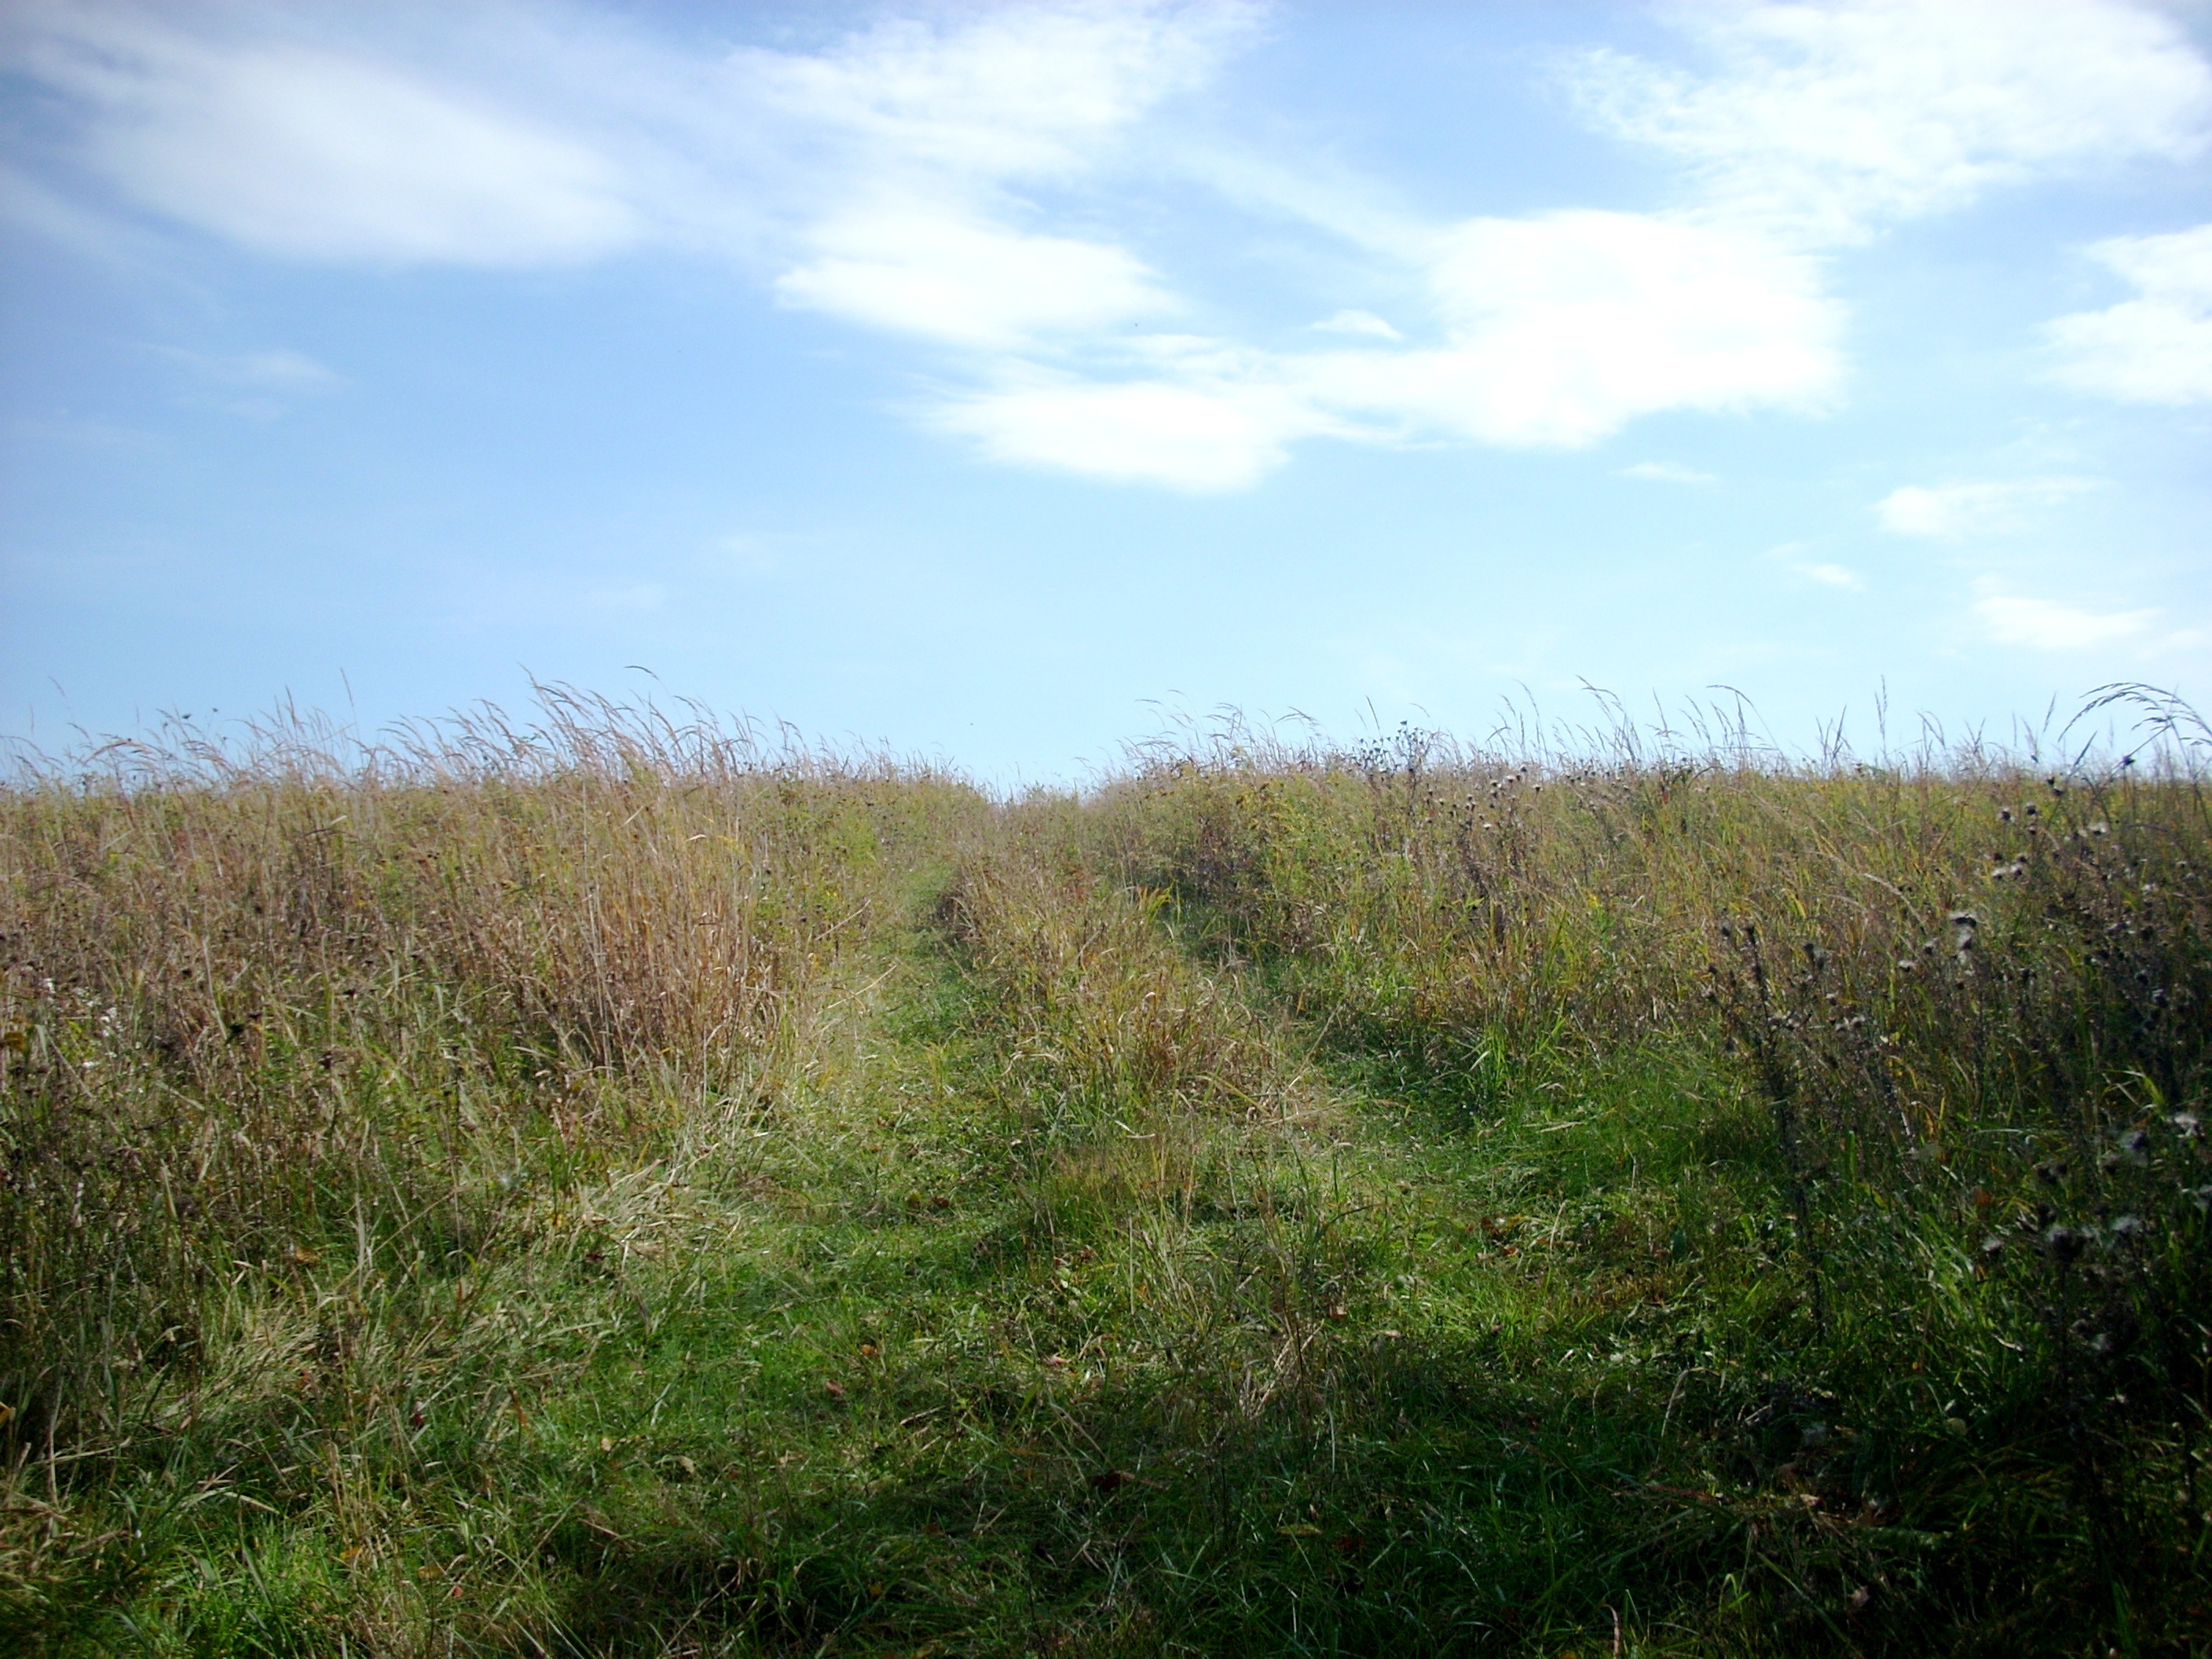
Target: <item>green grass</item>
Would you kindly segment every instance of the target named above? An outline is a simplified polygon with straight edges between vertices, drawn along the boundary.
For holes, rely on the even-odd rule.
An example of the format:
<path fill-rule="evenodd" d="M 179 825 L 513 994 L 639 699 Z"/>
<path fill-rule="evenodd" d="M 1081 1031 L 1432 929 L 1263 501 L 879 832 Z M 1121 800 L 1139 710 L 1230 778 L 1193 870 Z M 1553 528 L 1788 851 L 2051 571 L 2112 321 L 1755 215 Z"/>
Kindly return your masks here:
<path fill-rule="evenodd" d="M 1138 765 L 1082 795 L 997 803 L 952 780 L 556 700 L 534 733 L 482 723 L 341 765 L 283 731 L 240 757 L 138 750 L 124 773 L 23 777 L 0 823 L 6 1326 L 0 1328 L 0 1645 L 33 1654 L 2179 1654 L 2212 1651 L 2207 1474 L 2206 996 L 2212 992 L 2212 829 L 2188 776 L 2043 778 L 1986 762 L 1790 771 L 1635 759 L 1526 769 L 1407 740 L 1386 755 L 1201 750 Z"/>

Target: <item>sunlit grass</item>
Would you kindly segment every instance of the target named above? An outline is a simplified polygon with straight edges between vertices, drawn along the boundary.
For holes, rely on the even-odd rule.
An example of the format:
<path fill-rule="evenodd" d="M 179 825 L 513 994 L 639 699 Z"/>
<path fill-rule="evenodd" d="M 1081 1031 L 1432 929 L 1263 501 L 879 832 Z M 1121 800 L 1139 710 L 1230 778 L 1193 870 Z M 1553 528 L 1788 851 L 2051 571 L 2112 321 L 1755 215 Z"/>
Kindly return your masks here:
<path fill-rule="evenodd" d="M 366 755 L 295 723 L 219 752 L 135 748 L 27 772 L 0 804 L 6 1261 L 0 1631 L 30 1653 L 522 1653 L 2185 1652 L 2205 1641 L 2206 1090 L 2212 836 L 2200 787 L 2171 765 L 2059 775 L 1978 756 L 1808 768 L 1594 745 L 1548 765 L 1462 752 L 1419 733 L 1353 754 L 1272 749 L 1242 734 L 1138 761 L 1083 794 L 1000 803 L 954 779 L 556 696 L 531 730 L 485 716 Z"/>

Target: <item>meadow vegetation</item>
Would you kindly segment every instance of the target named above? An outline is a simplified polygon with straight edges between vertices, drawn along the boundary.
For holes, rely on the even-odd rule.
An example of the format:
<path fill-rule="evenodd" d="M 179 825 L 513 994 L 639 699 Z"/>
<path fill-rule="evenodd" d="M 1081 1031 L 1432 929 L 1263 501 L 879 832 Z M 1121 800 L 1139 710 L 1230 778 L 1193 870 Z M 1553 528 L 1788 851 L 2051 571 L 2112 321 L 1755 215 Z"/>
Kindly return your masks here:
<path fill-rule="evenodd" d="M 1347 750 L 1223 729 L 1145 748 L 1083 788 L 1000 799 L 953 775 L 551 692 L 532 725 L 479 714 L 367 746 L 295 719 L 216 744 L 183 736 L 23 761 L 0 801 L 0 1644 L 25 1655 L 1246 1655 L 2195 1654 L 2212 1650 L 2212 809 L 2201 774 L 2212 735 L 2143 692 L 2112 707 L 2153 721 L 2143 751 L 2046 761 L 1972 747 L 1790 762 L 1723 725 L 1694 741 L 1632 728 L 1463 747 L 1413 730 Z"/>

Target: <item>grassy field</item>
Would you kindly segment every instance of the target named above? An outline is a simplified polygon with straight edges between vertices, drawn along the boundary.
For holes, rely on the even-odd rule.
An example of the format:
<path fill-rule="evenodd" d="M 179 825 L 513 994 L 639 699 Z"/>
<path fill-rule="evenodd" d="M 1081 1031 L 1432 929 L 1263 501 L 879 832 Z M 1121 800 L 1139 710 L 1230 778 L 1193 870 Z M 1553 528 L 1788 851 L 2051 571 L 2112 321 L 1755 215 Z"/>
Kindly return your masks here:
<path fill-rule="evenodd" d="M 28 767 L 0 795 L 0 1650 L 27 1655 L 1240 1655 L 2201 1654 L 2212 1650 L 2212 812 L 2184 726 L 2154 755 L 2052 768 L 1974 751 L 1784 766 L 1742 745 L 1633 734 L 1482 754 L 1412 731 L 1353 751 L 1287 748 L 1234 732 L 1145 751 L 1085 789 L 1003 800 L 929 769 L 843 758 L 557 695 L 526 729 L 483 715 L 366 752 L 289 724 L 231 747 L 129 745 Z"/>

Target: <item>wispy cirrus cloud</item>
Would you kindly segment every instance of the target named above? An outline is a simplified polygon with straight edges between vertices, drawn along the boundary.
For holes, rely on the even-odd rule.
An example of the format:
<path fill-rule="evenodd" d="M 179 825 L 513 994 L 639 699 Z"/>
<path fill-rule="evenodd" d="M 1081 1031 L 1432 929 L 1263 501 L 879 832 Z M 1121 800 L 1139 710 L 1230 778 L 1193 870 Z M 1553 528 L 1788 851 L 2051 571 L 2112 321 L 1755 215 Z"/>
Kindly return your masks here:
<path fill-rule="evenodd" d="M 2053 652 L 2076 652 L 2142 643 L 2160 617 L 2158 610 L 2096 611 L 2054 600 L 1990 592 L 1975 601 L 1975 613 L 1990 638 L 1999 643 Z"/>
<path fill-rule="evenodd" d="M 1613 132 L 1680 159 L 1693 208 L 1806 244 L 1860 241 L 1889 221 L 1959 209 L 1990 189 L 2142 155 L 2181 160 L 2200 153 L 2212 137 L 2212 70 L 2172 20 L 2150 9 L 2100 0 L 1864 0 L 1864 3 L 1674 5 L 1663 13 L 1714 65 L 1705 76 L 1607 50 L 1587 53 L 1569 66 L 1566 81 L 1593 118 Z"/>
<path fill-rule="evenodd" d="M 345 378 L 308 355 L 285 348 L 228 355 L 206 354 L 165 346 L 154 348 L 157 355 L 214 383 L 276 392 L 295 392 L 329 390 L 343 385 Z"/>
<path fill-rule="evenodd" d="M 200 385 L 197 400 L 250 419 L 270 422 L 289 414 L 305 398 L 337 392 L 347 384 L 345 377 L 305 353 L 283 348 L 231 354 L 196 351 L 165 345 L 150 347 L 153 355 L 178 367 Z"/>
<path fill-rule="evenodd" d="M 2212 223 L 2171 234 L 2114 239 L 2094 245 L 2087 252 L 2135 287 L 2138 296 L 2102 310 L 2063 315 L 2045 325 L 2045 334 L 2060 358 L 2056 377 L 2076 387 L 2126 402 L 2180 404 L 2212 401 Z"/>
<path fill-rule="evenodd" d="M 1717 475 L 1686 466 L 1677 463 L 1648 461 L 1633 464 L 1620 470 L 1620 476 L 1642 481 L 1692 484 L 1709 484 L 1719 482 Z"/>
<path fill-rule="evenodd" d="M 1880 526 L 1890 533 L 1922 538 L 1951 539 L 2014 532 L 2029 526 L 2046 510 L 2099 487 L 2095 480 L 2072 477 L 2051 477 L 2000 481 L 1963 482 L 1932 486 L 1911 485 L 1899 488 L 1874 506 Z"/>
<path fill-rule="evenodd" d="M 1243 0 L 1101 5 L 1078 2 L 924 20 L 890 16 L 810 52 L 744 48 L 702 59 L 622 31 L 603 15 L 555 10 L 505 17 L 489 6 L 455 6 L 434 29 L 386 41 L 337 8 L 190 14 L 131 3 L 57 4 L 17 14 L 3 28 L 7 59 L 67 101 L 69 161 L 131 205 L 270 257 L 321 263 L 522 267 L 567 264 L 669 246 L 724 253 L 757 270 L 783 302 L 898 332 L 988 351 L 1171 312 L 1178 302 L 1136 254 L 1113 239 L 1041 228 L 1024 186 L 1065 181 L 1097 166 L 1159 100 L 1197 83 L 1257 15 Z M 469 24 L 515 24 L 494 74 Z"/>
<path fill-rule="evenodd" d="M 1770 550 L 1767 557 L 1799 581 L 1826 588 L 1861 592 L 1868 586 L 1863 575 L 1855 569 L 1837 562 L 1808 557 L 1808 549 L 1802 543 L 1784 543 Z"/>
<path fill-rule="evenodd" d="M 619 167 L 587 142 L 410 66 L 283 38 L 240 40 L 198 33 L 163 13 L 128 7 L 61 5 L 17 12 L 8 32 L 10 59 L 73 102 L 78 161 L 137 205 L 267 255 L 292 259 L 522 266 L 595 258 L 635 243 L 646 228 Z"/>
<path fill-rule="evenodd" d="M 1861 0 L 1830 6 L 1748 4 L 1666 11 L 1704 69 L 1593 52 L 1562 71 L 1594 125 L 1674 161 L 1681 199 L 1655 213 L 1585 208 L 1426 222 L 1256 153 L 1200 168 L 1227 197 L 1294 213 L 1407 299 L 1401 315 L 1340 307 L 1310 347 L 1264 347 L 1238 337 L 1239 318 L 1188 294 L 1127 204 L 1171 172 L 1158 129 L 1258 31 L 1264 12 L 1244 0 L 1096 0 L 882 17 L 805 49 L 682 50 L 595 11 L 456 5 L 381 35 L 365 13 L 320 6 L 198 12 L 98 0 L 21 9 L 3 27 L 9 58 L 66 106 L 54 154 L 125 204 L 273 258 L 368 264 L 556 265 L 673 248 L 731 260 L 783 304 L 918 343 L 939 354 L 939 394 L 915 404 L 919 419 L 1002 462 L 1192 490 L 1249 488 L 1307 440 L 1582 447 L 1662 411 L 1822 410 L 1842 395 L 1845 311 L 1829 290 L 1823 251 L 2019 180 L 2130 157 L 2195 154 L 2212 112 L 2212 72 L 2167 19 L 2120 0 L 2054 0 L 2032 9 L 1983 0 Z M 2112 386 L 2113 339 L 2144 325 L 2133 314 L 2074 328 L 2072 362 Z M 1217 319 L 1209 336 L 1144 332 L 1198 314 Z"/>

